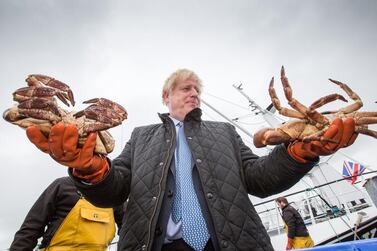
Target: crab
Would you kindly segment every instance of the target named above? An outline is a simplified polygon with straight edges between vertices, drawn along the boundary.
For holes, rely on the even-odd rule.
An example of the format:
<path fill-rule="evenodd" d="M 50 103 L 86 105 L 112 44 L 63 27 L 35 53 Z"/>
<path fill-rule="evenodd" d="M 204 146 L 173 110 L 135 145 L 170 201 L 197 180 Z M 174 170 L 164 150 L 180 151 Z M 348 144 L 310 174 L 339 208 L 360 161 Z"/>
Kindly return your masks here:
<path fill-rule="evenodd" d="M 274 78 L 271 79 L 269 86 L 269 94 L 273 105 L 280 114 L 294 119 L 283 124 L 277 128 L 266 128 L 262 129 L 255 134 L 253 139 L 255 147 L 263 147 L 267 145 L 274 145 L 296 141 L 310 142 L 311 141 L 333 142 L 333 140 L 322 137 L 324 133 L 329 127 L 332 122 L 335 118 L 353 118 L 356 124 L 355 131 L 362 134 L 377 138 L 377 132 L 368 128 L 368 124 L 377 124 L 377 112 L 365 112 L 357 111 L 364 105 L 361 99 L 348 85 L 336 80 L 328 79 L 333 83 L 339 86 L 354 102 L 347 106 L 338 110 L 319 113 L 316 109 L 336 100 L 348 102 L 341 94 L 330 94 L 319 99 L 311 105 L 307 107 L 294 98 L 292 94 L 292 89 L 286 76 L 284 67 L 281 68 L 281 81 L 284 89 L 284 93 L 289 105 L 294 109 L 286 108 L 282 106 L 274 88 Z"/>
<path fill-rule="evenodd" d="M 56 97 L 67 106 L 75 105 L 73 93 L 68 85 L 60 81 L 46 75 L 32 74 L 27 77 L 26 81 L 28 86 L 17 89 L 13 94 L 13 100 L 19 103 L 4 111 L 3 117 L 6 121 L 24 128 L 33 125 L 37 125 L 46 136 L 48 135 L 52 126 L 60 122 L 67 124 L 76 124 L 79 134 L 79 145 L 83 145 L 88 134 L 92 132 L 97 132 L 97 137 L 95 151 L 97 153 L 105 155 L 113 151 L 115 142 L 110 133 L 106 130 L 121 124 L 127 117 L 127 111 L 120 105 L 112 101 L 105 98 L 95 98 L 82 102 L 90 105 L 86 108 L 78 112 L 68 111 L 59 106 Z"/>

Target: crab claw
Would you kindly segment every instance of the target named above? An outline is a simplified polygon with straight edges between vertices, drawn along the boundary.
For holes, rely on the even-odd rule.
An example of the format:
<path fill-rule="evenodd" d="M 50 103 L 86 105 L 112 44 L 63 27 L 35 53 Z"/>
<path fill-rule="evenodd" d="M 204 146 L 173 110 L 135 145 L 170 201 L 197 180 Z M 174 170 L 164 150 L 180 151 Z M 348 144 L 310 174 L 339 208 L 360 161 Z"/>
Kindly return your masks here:
<path fill-rule="evenodd" d="M 27 87 L 23 87 L 16 90 L 13 94 L 13 100 L 19 102 L 23 102 L 23 101 L 35 98 L 43 98 L 51 100 L 53 100 L 53 96 L 56 95 L 56 90 L 53 89 L 49 87 L 39 86 L 31 86 Z"/>
<path fill-rule="evenodd" d="M 51 77 L 45 75 L 35 74 L 30 74 L 26 80 L 29 86 L 47 86 L 56 90 L 56 96 L 64 103 L 68 106 L 69 106 L 68 102 L 65 100 L 69 100 L 73 107 L 75 104 L 74 97 L 72 91 L 68 85 L 62 82 Z"/>
<path fill-rule="evenodd" d="M 31 99 L 21 102 L 18 106 L 19 113 L 28 117 L 45 120 L 57 122 L 61 120 L 61 115 L 54 100 L 50 100 L 42 98 L 33 98 L 35 99 Z"/>
<path fill-rule="evenodd" d="M 122 121 L 125 119 L 127 119 L 127 112 L 125 108 L 117 103 L 112 101 L 105 98 L 92 98 L 94 99 L 87 100 L 82 103 L 87 104 L 94 104 L 102 106 L 107 108 L 112 109 L 121 117 Z"/>
<path fill-rule="evenodd" d="M 2 117 L 3 115 L 3 119 L 7 121 L 12 123 L 18 120 L 26 118 L 25 116 L 20 114 L 18 111 L 17 105 L 13 107 L 9 108 L 4 111 Z"/>
<path fill-rule="evenodd" d="M 127 117 L 127 113 L 125 109 L 120 105 L 114 102 L 104 98 L 97 98 L 88 100 L 83 103 L 92 104 L 85 109 L 74 114 L 73 117 L 78 118 L 84 116 L 91 121 L 87 123 L 84 130 L 87 132 L 97 131 L 104 130 L 114 127 L 122 123 Z"/>

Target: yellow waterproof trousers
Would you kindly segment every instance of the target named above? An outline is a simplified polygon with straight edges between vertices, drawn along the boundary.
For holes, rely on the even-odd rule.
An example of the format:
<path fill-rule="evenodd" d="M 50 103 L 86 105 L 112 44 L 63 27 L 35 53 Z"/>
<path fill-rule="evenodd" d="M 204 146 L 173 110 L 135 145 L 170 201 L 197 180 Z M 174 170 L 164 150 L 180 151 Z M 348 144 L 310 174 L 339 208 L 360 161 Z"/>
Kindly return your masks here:
<path fill-rule="evenodd" d="M 292 248 L 295 249 L 307 248 L 312 247 L 314 246 L 314 242 L 310 236 L 306 236 L 308 237 L 294 237 L 293 239 Z"/>

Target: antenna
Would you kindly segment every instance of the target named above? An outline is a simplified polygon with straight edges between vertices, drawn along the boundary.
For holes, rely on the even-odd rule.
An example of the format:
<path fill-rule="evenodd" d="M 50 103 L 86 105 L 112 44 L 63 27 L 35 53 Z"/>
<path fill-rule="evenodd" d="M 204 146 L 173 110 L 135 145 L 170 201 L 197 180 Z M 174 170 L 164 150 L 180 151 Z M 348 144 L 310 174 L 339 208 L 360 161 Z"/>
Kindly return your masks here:
<path fill-rule="evenodd" d="M 252 112 L 256 113 L 254 114 L 256 115 L 261 114 L 266 122 L 272 127 L 277 127 L 281 124 L 270 110 L 261 108 L 258 104 L 247 95 L 243 92 L 242 85 L 243 84 L 241 84 L 237 86 L 235 85 L 232 86 L 238 91 L 249 101 L 249 105 L 251 108 Z M 271 108 L 271 110 L 273 110 L 272 107 Z M 272 105 L 268 106 L 270 107 Z"/>

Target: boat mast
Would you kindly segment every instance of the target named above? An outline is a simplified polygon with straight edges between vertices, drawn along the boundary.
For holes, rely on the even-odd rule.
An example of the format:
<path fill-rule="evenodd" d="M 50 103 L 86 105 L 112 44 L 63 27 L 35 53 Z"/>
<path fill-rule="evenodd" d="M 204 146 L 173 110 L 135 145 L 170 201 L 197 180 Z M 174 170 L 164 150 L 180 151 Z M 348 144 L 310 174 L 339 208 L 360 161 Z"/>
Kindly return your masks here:
<path fill-rule="evenodd" d="M 264 109 L 262 108 L 253 100 L 246 94 L 244 92 L 242 88 L 242 84 L 241 84 L 237 86 L 236 85 L 232 85 L 235 89 L 241 93 L 249 102 L 249 106 L 250 106 L 252 111 L 256 113 L 254 114 L 261 114 L 264 119 L 270 126 L 275 128 L 279 126 L 282 123 L 280 122 L 279 122 L 272 112 L 267 109 Z M 272 105 L 271 107 L 272 109 L 276 110 L 275 109 Z"/>

